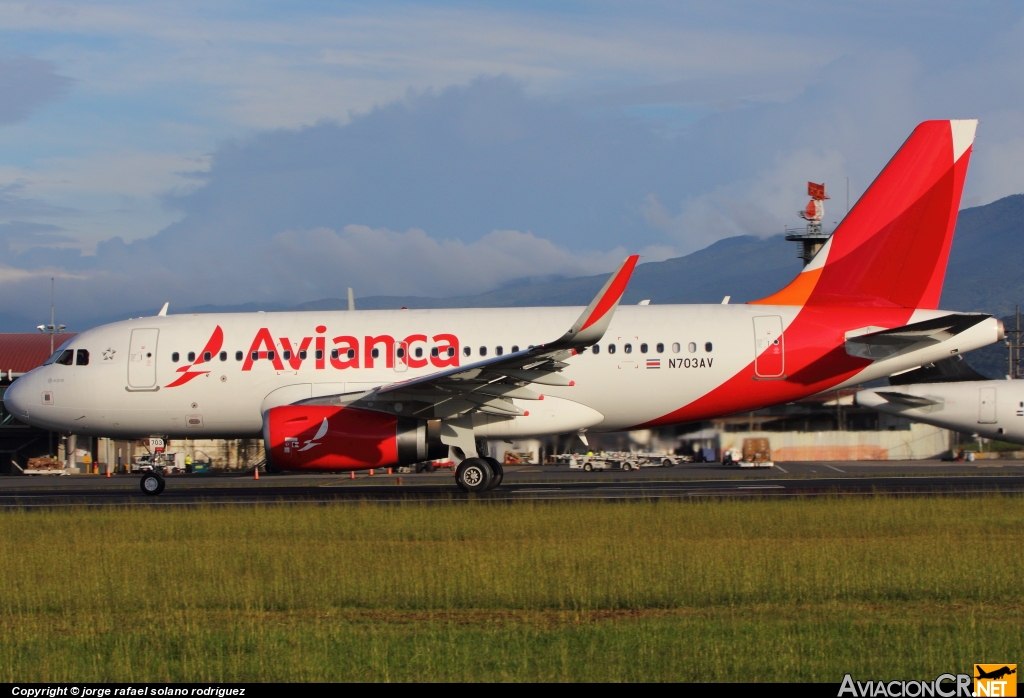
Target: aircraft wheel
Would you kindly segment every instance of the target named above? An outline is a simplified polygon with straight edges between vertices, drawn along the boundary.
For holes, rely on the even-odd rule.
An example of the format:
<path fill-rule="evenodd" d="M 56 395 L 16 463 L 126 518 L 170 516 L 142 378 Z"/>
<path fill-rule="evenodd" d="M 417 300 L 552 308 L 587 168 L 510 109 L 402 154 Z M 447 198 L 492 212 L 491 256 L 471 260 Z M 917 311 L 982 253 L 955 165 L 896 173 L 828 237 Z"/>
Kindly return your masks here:
<path fill-rule="evenodd" d="M 499 486 L 502 482 L 504 473 L 502 464 L 498 460 L 491 457 L 484 457 L 483 460 L 485 460 L 491 468 L 494 477 L 488 489 L 493 489 Z"/>
<path fill-rule="evenodd" d="M 463 492 L 480 492 L 488 489 L 494 477 L 490 465 L 483 458 L 469 458 L 461 462 L 456 470 L 456 484 Z"/>
<path fill-rule="evenodd" d="M 159 495 L 165 489 L 165 481 L 158 473 L 152 472 L 144 474 L 140 482 L 141 489 L 144 494 L 154 496 Z"/>
<path fill-rule="evenodd" d="M 589 472 L 593 471 L 593 465 L 589 462 L 588 462 L 584 464 L 583 469 L 584 471 Z"/>

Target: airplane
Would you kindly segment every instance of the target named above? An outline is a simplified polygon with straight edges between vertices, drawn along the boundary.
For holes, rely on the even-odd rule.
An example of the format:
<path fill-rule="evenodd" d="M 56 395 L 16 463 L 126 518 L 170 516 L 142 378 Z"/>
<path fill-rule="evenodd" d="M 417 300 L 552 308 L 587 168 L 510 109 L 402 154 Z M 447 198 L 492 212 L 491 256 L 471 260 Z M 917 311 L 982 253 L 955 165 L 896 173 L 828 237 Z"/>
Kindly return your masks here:
<path fill-rule="evenodd" d="M 861 391 L 854 397 L 857 404 L 881 412 L 968 434 L 977 434 L 984 437 L 1014 443 L 1024 444 L 1024 380 L 978 380 L 968 381 L 896 385 Z"/>
<path fill-rule="evenodd" d="M 1012 669 L 1006 665 L 990 672 L 986 672 L 976 665 L 978 675 L 973 678 L 979 679 L 993 679 L 997 680 L 1016 673 L 1016 668 Z"/>
<path fill-rule="evenodd" d="M 54 431 L 119 438 L 264 438 L 267 470 L 333 472 L 392 466 L 449 456 L 458 463 L 454 480 L 464 492 L 480 492 L 499 485 L 503 466 L 485 452 L 484 440 L 546 435 L 653 428 L 748 411 L 887 376 L 999 341 L 1005 335 L 1000 321 L 988 315 L 937 310 L 977 121 L 939 120 L 920 123 L 815 256 L 790 284 L 770 297 L 744 304 L 618 306 L 639 257 L 630 255 L 586 308 L 558 307 L 165 315 L 130 319 L 82 332 L 59 348 L 43 365 L 20 378 L 5 393 L 7 408 L 21 421 Z M 140 484 L 146 494 L 160 494 L 165 484 L 157 473 L 147 473 Z"/>

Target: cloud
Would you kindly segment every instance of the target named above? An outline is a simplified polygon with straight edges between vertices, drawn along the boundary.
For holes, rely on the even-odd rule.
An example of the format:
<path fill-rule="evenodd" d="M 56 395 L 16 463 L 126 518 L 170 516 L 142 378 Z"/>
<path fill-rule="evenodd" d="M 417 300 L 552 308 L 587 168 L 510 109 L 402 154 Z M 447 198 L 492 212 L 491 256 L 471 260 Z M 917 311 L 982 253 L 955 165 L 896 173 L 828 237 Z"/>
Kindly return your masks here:
<path fill-rule="evenodd" d="M 188 5 L 52 4 L 26 7 L 0 3 L 0 24 L 20 37 L 43 37 L 40 52 L 77 81 L 66 118 L 41 132 L 43 116 L 2 131 L 4 152 L 33 157 L 0 163 L 0 220 L 57 227 L 22 232 L 3 263 L 39 275 L 55 269 L 69 273 L 67 305 L 83 317 L 162 304 L 301 302 L 344 292 L 447 295 L 483 291 L 522 276 L 590 274 L 613 265 L 628 250 L 655 259 L 684 254 L 732 234 L 769 235 L 797 222 L 807 180 L 826 181 L 833 198 L 826 206 L 829 223 L 845 211 L 845 179 L 854 202 L 919 121 L 931 118 L 982 118 L 964 202 L 984 203 L 1024 187 L 1024 25 L 1018 5 L 990 2 L 981 10 L 934 2 L 832 4 L 797 1 L 780 5 L 749 3 L 728 7 L 599 4 L 571 12 L 555 7 L 510 12 L 459 7 L 380 4 L 347 10 L 268 11 L 254 18 L 226 10 L 199 23 Z M 36 277 L 5 284 L 5 303 L 29 300 Z M 47 235 L 73 237 L 83 253 Z M 28 133 L 44 156 L 18 143 Z"/>
<path fill-rule="evenodd" d="M 99 318 L 108 319 L 158 307 L 167 299 L 177 308 L 210 303 L 224 305 L 253 302 L 277 305 L 345 295 L 346 287 L 354 287 L 359 295 L 410 295 L 449 296 L 479 293 L 527 277 L 569 277 L 606 272 L 622 261 L 626 250 L 578 254 L 528 233 L 511 230 L 493 231 L 472 243 L 436 238 L 417 228 L 402 232 L 351 224 L 338 231 L 326 228 L 298 231 L 284 231 L 236 250 L 229 258 L 213 252 L 196 259 L 187 248 L 172 256 L 157 254 L 149 244 L 126 244 L 117 239 L 102 243 L 94 257 L 65 258 L 63 267 L 0 268 L 5 301 L 13 307 L 38 305 L 38 279 L 56 275 L 62 279 L 61 312 L 82 327 Z M 37 247 L 15 258 L 22 263 L 41 248 Z"/>
<path fill-rule="evenodd" d="M 399 232 L 351 224 L 339 232 L 324 228 L 301 232 L 289 231 L 275 235 L 263 253 L 263 263 L 279 270 L 271 282 L 278 287 L 273 293 L 279 296 L 303 287 L 309 292 L 335 296 L 344 294 L 346 286 L 355 286 L 362 295 L 421 295 L 425 290 L 432 296 L 449 296 L 481 293 L 523 277 L 576 276 L 600 273 L 615 267 L 627 255 L 623 248 L 601 253 L 574 254 L 548 240 L 538 238 L 531 234 L 513 230 L 493 231 L 471 244 L 452 239 L 438 240 L 417 229 Z"/>
<path fill-rule="evenodd" d="M 26 120 L 34 111 L 60 99 L 68 93 L 73 82 L 71 79 L 57 74 L 56 67 L 52 62 L 25 56 L 9 57 L 0 57 L 0 93 L 3 97 L 0 101 L 0 125 L 11 124 Z"/>
<path fill-rule="evenodd" d="M 35 217 L 63 217 L 77 213 L 72 208 L 50 204 L 42 200 L 25 197 L 26 181 L 20 180 L 0 186 L 0 218 Z"/>
<path fill-rule="evenodd" d="M 0 243 L 8 254 L 16 253 L 36 246 L 50 246 L 73 242 L 74 238 L 60 233 L 63 229 L 56 225 L 19 221 L 14 221 L 0 224 Z"/>

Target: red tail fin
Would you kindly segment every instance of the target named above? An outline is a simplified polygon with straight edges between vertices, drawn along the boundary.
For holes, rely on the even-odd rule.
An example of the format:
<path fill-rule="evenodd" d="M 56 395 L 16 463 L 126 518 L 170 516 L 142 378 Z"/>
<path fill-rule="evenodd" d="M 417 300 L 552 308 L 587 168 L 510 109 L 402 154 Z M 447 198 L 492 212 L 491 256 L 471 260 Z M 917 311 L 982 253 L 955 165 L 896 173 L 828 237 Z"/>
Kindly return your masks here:
<path fill-rule="evenodd" d="M 857 305 L 937 308 L 976 128 L 977 120 L 927 121 L 919 125 L 853 208 L 815 258 L 791 284 L 774 295 L 754 303 L 785 305 Z"/>

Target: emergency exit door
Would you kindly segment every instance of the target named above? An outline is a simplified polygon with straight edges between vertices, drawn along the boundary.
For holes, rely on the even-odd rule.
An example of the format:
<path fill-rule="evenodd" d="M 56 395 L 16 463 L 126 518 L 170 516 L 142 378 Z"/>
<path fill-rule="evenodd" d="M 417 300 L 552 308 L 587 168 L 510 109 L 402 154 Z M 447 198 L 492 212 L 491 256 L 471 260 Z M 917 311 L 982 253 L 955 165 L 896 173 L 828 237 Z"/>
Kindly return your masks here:
<path fill-rule="evenodd" d="M 978 422 L 983 424 L 988 423 L 996 423 L 997 419 L 996 408 L 996 389 L 989 387 L 979 388 L 979 418 Z"/>
<path fill-rule="evenodd" d="M 134 329 L 131 335 L 128 365 L 128 384 L 130 388 L 144 389 L 154 387 L 156 383 L 156 355 L 159 329 Z"/>
<path fill-rule="evenodd" d="M 784 374 L 784 344 L 782 320 L 781 316 L 757 316 L 753 318 L 755 339 L 755 376 L 762 378 L 781 378 Z"/>

